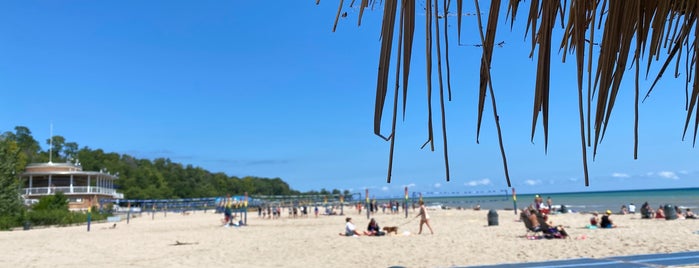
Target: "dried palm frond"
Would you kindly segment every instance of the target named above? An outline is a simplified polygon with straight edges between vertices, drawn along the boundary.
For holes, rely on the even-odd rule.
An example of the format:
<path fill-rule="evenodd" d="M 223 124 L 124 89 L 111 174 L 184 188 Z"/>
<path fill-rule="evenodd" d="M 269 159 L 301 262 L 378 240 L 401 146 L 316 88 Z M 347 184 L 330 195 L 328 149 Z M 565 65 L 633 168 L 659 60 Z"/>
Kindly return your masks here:
<path fill-rule="evenodd" d="M 568 53 L 575 53 L 578 103 L 578 115 L 585 181 L 585 186 L 589 185 L 587 162 L 587 149 L 592 150 L 593 159 L 609 125 L 625 73 L 629 65 L 635 65 L 634 108 L 634 158 L 638 157 L 638 136 L 641 62 L 646 60 L 645 77 L 649 76 L 653 62 L 663 61 L 644 99 L 648 97 L 666 70 L 674 62 L 674 76 L 678 78 L 681 62 L 685 63 L 685 74 L 686 116 L 683 134 L 683 140 L 694 115 L 694 146 L 699 128 L 699 69 L 696 65 L 699 48 L 696 37 L 699 33 L 699 1 L 691 0 L 657 1 L 585 0 L 560 1 L 541 0 L 530 1 L 524 37 L 531 35 L 531 50 L 529 56 L 533 58 L 536 53 L 537 68 L 532 115 L 531 141 L 533 141 L 538 120 L 541 115 L 544 138 L 544 150 L 548 149 L 550 75 L 553 32 L 557 18 L 561 21 L 563 36 L 560 45 L 564 63 Z M 450 1 L 443 2 L 426 0 L 426 88 L 428 92 L 428 140 L 423 146 L 429 145 L 434 151 L 432 123 L 432 70 L 433 50 L 437 55 L 437 64 L 447 180 L 449 176 L 443 84 L 442 78 L 441 49 L 445 47 L 447 86 L 451 101 L 451 92 L 446 22 Z M 388 182 L 390 180 L 397 109 L 399 70 L 396 70 L 396 87 L 394 99 L 394 119 L 389 137 L 380 134 L 381 121 L 387 90 L 397 6 L 397 0 L 387 0 L 384 4 L 384 13 L 381 34 L 382 39 L 378 73 L 374 125 L 375 134 L 391 142 Z M 492 1 L 485 30 L 478 16 L 482 48 L 477 119 L 477 143 L 480 132 L 486 96 L 490 94 L 508 185 L 510 185 L 490 70 L 500 5 L 500 1 Z M 402 57 L 403 114 L 405 118 L 408 89 L 408 79 L 415 22 L 415 0 L 402 0 L 401 5 L 399 32 L 398 57 Z M 507 4 L 507 13 L 512 29 L 521 0 L 510 0 Z M 458 42 L 460 43 L 462 20 L 463 0 L 456 0 Z M 445 29 L 441 38 L 438 21 L 440 9 L 444 11 Z M 360 18 L 364 7 L 373 6 L 378 1 L 362 0 Z M 602 30 L 598 54 L 592 49 L 597 43 L 597 29 Z M 480 10 L 479 1 L 475 0 L 476 8 Z M 396 64 L 400 70 L 401 61 L 397 59 Z"/>

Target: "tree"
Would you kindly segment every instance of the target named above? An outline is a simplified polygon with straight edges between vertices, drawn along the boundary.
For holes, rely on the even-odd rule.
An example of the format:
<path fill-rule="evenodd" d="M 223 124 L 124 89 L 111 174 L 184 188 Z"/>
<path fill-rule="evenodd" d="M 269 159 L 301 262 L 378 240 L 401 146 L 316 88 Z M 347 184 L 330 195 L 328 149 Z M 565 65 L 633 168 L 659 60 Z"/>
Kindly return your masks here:
<path fill-rule="evenodd" d="M 0 216 L 16 216 L 21 212 L 22 206 L 21 197 L 19 193 L 19 188 L 20 182 L 18 178 L 18 175 L 21 169 L 19 168 L 18 163 L 22 162 L 23 155 L 20 148 L 17 143 L 4 137 L 0 136 Z"/>
<path fill-rule="evenodd" d="M 6 132 L 4 135 L 10 140 L 14 140 L 21 149 L 24 154 L 29 162 L 35 162 L 39 161 L 39 153 L 41 149 L 39 143 L 33 137 L 30 130 L 26 127 L 22 126 L 15 126 L 15 133 L 10 132 Z M 24 162 L 19 165 L 23 166 Z"/>
<path fill-rule="evenodd" d="M 49 158 L 51 162 L 55 161 L 58 162 L 62 160 L 61 156 L 66 141 L 64 137 L 59 135 L 55 135 L 49 139 L 46 140 L 46 144 L 50 146 Z"/>
<path fill-rule="evenodd" d="M 159 199 L 222 196 L 229 193 L 238 195 L 247 192 L 251 195 L 285 195 L 300 194 L 300 192 L 292 189 L 280 178 L 264 178 L 249 176 L 242 179 L 222 173 L 212 173 L 202 168 L 173 162 L 165 157 L 152 160 L 135 158 L 131 156 L 105 152 L 101 149 L 92 149 L 88 147 L 84 147 L 78 150 L 78 144 L 74 142 L 67 142 L 63 136 L 53 136 L 52 140 L 47 140 L 51 145 L 52 161 L 59 161 L 69 158 L 78 158 L 84 171 L 94 171 L 98 170 L 118 175 L 119 179 L 115 183 L 119 192 L 123 193 L 127 199 Z M 19 181 L 17 175 L 25 168 L 28 158 L 36 159 L 32 162 L 48 162 L 49 152 L 41 151 L 29 128 L 18 126 L 15 132 L 5 132 L 0 135 L 2 150 L 0 150 L 0 173 L 5 175 L 0 176 L 1 195 L 8 199 L 17 198 L 11 202 L 0 198 L 0 206 L 21 208 L 21 200 L 18 193 Z M 49 204 L 64 203 L 60 200 L 56 200 L 52 198 L 43 202 Z M 0 216 L 7 215 L 1 210 Z M 41 204 L 40 208 L 49 205 Z"/>

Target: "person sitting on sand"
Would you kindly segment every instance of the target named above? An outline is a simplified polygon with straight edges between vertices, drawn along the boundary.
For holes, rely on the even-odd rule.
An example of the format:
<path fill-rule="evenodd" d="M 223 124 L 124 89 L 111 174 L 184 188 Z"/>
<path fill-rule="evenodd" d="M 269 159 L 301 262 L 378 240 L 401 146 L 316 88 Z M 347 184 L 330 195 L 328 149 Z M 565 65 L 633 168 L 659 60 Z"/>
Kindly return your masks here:
<path fill-rule="evenodd" d="M 642 218 L 650 219 L 653 218 L 654 214 L 654 212 L 653 210 L 648 203 L 649 202 L 646 202 L 642 205 L 641 210 Z"/>
<path fill-rule="evenodd" d="M 610 218 L 611 213 L 612 214 L 611 210 L 607 210 L 606 213 L 606 215 L 602 216 L 600 226 L 602 228 L 615 228 L 616 226 Z"/>
<path fill-rule="evenodd" d="M 344 236 L 361 236 L 361 234 L 356 230 L 355 225 L 350 221 L 353 220 L 349 217 L 346 218 L 345 232 L 343 233 L 339 233 L 339 235 Z"/>
<path fill-rule="evenodd" d="M 686 211 L 684 215 L 686 219 L 696 219 L 695 215 L 693 213 L 690 208 L 686 208 Z"/>
<path fill-rule="evenodd" d="M 541 229 L 541 225 L 539 222 L 536 209 L 532 208 L 526 213 L 526 215 L 528 219 L 531 223 L 532 229 L 534 231 L 540 231 Z"/>
<path fill-rule="evenodd" d="M 655 215 L 656 220 L 657 219 L 665 219 L 665 215 L 664 210 L 662 206 L 662 204 L 656 212 Z"/>
<path fill-rule="evenodd" d="M 372 217 L 367 227 L 367 231 L 364 232 L 364 235 L 371 236 L 382 236 L 386 233 L 382 231 L 381 231 L 379 226 L 377 222 Z"/>
<path fill-rule="evenodd" d="M 622 205 L 620 210 L 620 214 L 623 215 L 624 215 L 628 214 L 628 210 L 626 206 L 627 205 Z"/>
<path fill-rule="evenodd" d="M 674 206 L 676 215 L 677 217 L 677 219 L 686 219 L 685 215 L 682 212 L 681 208 L 678 206 Z"/>
<path fill-rule="evenodd" d="M 593 215 L 590 219 L 590 226 L 593 226 L 598 227 L 600 222 L 599 216 L 598 215 L 598 211 L 597 213 L 596 211 L 591 214 Z"/>

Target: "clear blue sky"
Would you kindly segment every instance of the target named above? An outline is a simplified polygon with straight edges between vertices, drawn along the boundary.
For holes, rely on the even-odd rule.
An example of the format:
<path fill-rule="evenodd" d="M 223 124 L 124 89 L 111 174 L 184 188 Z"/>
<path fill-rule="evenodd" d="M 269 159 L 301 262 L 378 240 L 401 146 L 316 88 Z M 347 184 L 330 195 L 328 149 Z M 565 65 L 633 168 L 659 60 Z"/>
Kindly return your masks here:
<path fill-rule="evenodd" d="M 398 127 L 392 183 L 386 184 L 389 144 L 372 134 L 376 73 L 378 63 L 381 5 L 366 13 L 361 27 L 356 28 L 358 9 L 350 9 L 335 33 L 331 32 L 338 1 L 278 1 L 167 1 L 8 1 L 0 5 L 0 131 L 12 131 L 15 126 L 27 126 L 46 149 L 50 131 L 80 145 L 150 159 L 162 157 L 234 176 L 279 177 L 298 190 L 348 189 L 354 192 L 369 188 L 377 196 L 400 195 L 404 186 L 423 192 L 462 192 L 507 189 L 489 100 L 486 106 L 480 144 L 475 143 L 479 54 L 476 16 L 464 16 L 463 46 L 456 46 L 456 18 L 451 16 L 450 29 L 453 100 L 447 104 L 451 181 L 446 183 L 440 135 L 436 132 L 436 152 L 418 148 L 427 140 L 424 51 L 424 13 L 418 17 L 407 117 Z M 495 90 L 513 186 L 522 193 L 689 187 L 697 187 L 697 150 L 692 148 L 691 140 L 681 141 L 684 118 L 684 84 L 667 74 L 650 99 L 641 105 L 640 159 L 633 161 L 633 80 L 626 79 L 607 134 L 594 162 L 590 161 L 591 187 L 584 187 L 577 119 L 577 102 L 573 61 L 560 65 L 560 53 L 554 52 L 549 151 L 544 153 L 543 130 L 539 124 L 533 144 L 530 140 L 533 91 L 536 63 L 528 57 L 530 39 L 524 39 L 525 13 L 521 13 L 512 33 L 502 13 L 498 41 L 506 44 L 496 49 L 492 65 Z M 436 131 L 440 128 L 438 115 L 434 116 Z M 464 11 L 476 13 L 470 5 Z"/>

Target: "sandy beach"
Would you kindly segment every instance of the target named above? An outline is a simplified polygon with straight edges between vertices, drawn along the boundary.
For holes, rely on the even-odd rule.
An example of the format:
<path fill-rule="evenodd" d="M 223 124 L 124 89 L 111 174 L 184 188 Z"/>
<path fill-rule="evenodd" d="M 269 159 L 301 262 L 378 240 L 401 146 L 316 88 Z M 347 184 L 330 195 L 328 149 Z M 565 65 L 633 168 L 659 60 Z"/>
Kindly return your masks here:
<path fill-rule="evenodd" d="M 256 213 L 248 213 L 248 225 L 244 227 L 222 227 L 220 221 L 223 215 L 198 211 L 187 215 L 168 213 L 166 217 L 160 212 L 154 218 L 145 213 L 130 220 L 128 225 L 124 219 L 112 230 L 113 223 L 92 223 L 90 233 L 85 226 L 56 227 L 0 232 L 1 267 L 240 267 L 444 267 L 527 262 L 588 257 L 597 258 L 611 256 L 652 253 L 663 253 L 699 250 L 699 220 L 656 220 L 640 219 L 640 215 L 613 215 L 612 219 L 621 227 L 614 229 L 584 229 L 590 215 L 574 213 L 551 215 L 551 220 L 556 224 L 564 225 L 570 235 L 569 239 L 531 240 L 526 237 L 524 223 L 517 221 L 513 211 L 498 211 L 499 226 L 487 226 L 487 210 L 429 210 L 435 235 L 423 231 L 423 235 L 417 235 L 419 220 L 413 218 L 416 212 L 411 212 L 407 220 L 404 214 L 393 215 L 380 212 L 373 216 L 381 226 L 399 226 L 399 234 L 380 237 L 346 237 L 337 235 L 344 230 L 345 216 L 352 217 L 359 230 L 365 230 L 368 221 L 365 215 L 346 207 L 344 216 L 324 216 L 290 219 L 285 212 L 280 220 L 260 219 Z"/>

